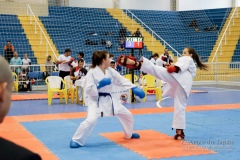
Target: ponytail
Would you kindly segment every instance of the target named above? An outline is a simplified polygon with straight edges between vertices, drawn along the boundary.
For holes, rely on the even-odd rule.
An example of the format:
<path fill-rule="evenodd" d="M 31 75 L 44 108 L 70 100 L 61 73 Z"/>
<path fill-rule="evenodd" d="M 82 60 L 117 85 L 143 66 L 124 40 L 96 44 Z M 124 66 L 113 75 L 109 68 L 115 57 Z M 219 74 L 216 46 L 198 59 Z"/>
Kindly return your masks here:
<path fill-rule="evenodd" d="M 189 54 L 193 54 L 192 55 L 193 60 L 197 63 L 197 67 L 201 70 L 207 70 L 208 68 L 208 66 L 204 64 L 200 61 L 200 59 L 198 55 L 193 48 L 188 48 Z"/>

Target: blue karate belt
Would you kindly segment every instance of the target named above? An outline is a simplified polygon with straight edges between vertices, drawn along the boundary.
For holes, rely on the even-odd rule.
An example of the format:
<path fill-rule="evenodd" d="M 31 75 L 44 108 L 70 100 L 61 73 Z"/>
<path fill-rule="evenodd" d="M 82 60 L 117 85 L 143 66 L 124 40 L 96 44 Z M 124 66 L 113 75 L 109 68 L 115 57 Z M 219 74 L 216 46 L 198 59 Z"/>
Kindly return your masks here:
<path fill-rule="evenodd" d="M 110 93 L 107 93 L 99 92 L 98 103 L 98 108 L 99 106 L 99 100 L 101 96 L 106 97 L 106 96 L 110 96 L 111 100 L 112 98 L 112 97 Z M 112 113 L 114 117 L 114 111 L 113 100 L 112 102 Z M 103 112 L 101 112 L 101 117 L 103 117 Z"/>

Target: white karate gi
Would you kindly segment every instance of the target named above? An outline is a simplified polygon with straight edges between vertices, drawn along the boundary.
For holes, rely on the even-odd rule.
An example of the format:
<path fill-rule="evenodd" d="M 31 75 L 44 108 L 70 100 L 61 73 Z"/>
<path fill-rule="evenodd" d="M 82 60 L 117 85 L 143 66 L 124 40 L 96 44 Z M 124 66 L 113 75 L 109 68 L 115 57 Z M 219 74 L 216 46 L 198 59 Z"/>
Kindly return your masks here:
<path fill-rule="evenodd" d="M 185 116 L 185 109 L 187 105 L 187 99 L 190 93 L 194 76 L 196 75 L 196 66 L 193 60 L 190 56 L 183 56 L 177 59 L 179 60 L 173 65 L 180 67 L 180 71 L 177 73 L 168 73 L 166 68 L 165 68 L 161 66 L 157 66 L 155 65 L 147 59 L 143 57 L 142 59 L 143 61 L 141 68 L 142 71 L 152 75 L 159 79 L 163 80 L 163 81 L 167 82 L 164 87 L 163 92 L 163 96 L 169 96 L 173 98 L 174 98 L 174 115 L 173 119 L 172 128 L 179 129 L 185 129 L 186 125 Z"/>
<path fill-rule="evenodd" d="M 74 76 L 76 77 L 77 76 L 81 77 L 81 80 L 85 80 L 85 76 L 87 76 L 82 72 L 81 72 L 79 68 L 78 70 L 74 72 Z M 83 99 L 83 95 L 82 97 L 83 93 L 83 88 L 82 87 L 78 87 L 78 92 L 77 90 L 78 94 L 78 97 L 77 97 L 79 101 L 82 101 Z M 75 85 L 74 87 L 76 87 Z"/>
<path fill-rule="evenodd" d="M 140 78 L 139 77 L 138 83 L 138 87 L 142 89 L 143 89 L 143 87 L 147 84 L 146 79 Z"/>
<path fill-rule="evenodd" d="M 162 68 L 164 64 L 165 66 L 166 62 L 161 59 L 161 55 L 160 58 L 159 57 L 156 61 L 156 66 L 162 66 Z M 167 83 L 165 81 L 161 80 L 160 81 L 162 86 L 163 86 Z"/>
<path fill-rule="evenodd" d="M 87 117 L 80 125 L 72 138 L 73 141 L 77 142 L 81 146 L 85 145 L 86 140 L 91 133 L 98 119 L 103 112 L 103 116 L 113 116 L 112 103 L 113 103 L 114 110 L 114 114 L 119 120 L 123 128 L 125 135 L 125 139 L 130 139 L 132 135 L 133 131 L 133 118 L 132 113 L 121 104 L 120 100 L 114 97 L 106 96 L 107 97 L 101 96 L 99 98 L 99 92 L 104 93 L 111 93 L 114 89 L 114 85 L 121 86 L 127 90 L 136 86 L 128 80 L 121 76 L 118 72 L 111 68 L 106 69 L 105 75 L 102 70 L 97 66 L 94 68 L 89 70 L 86 77 L 86 83 L 84 88 L 85 96 L 86 94 L 85 101 L 87 103 L 88 109 Z M 111 78 L 111 84 L 103 87 L 98 90 L 96 85 L 104 78 Z"/>
<path fill-rule="evenodd" d="M 156 61 L 156 65 L 158 66 L 162 66 L 167 63 L 165 62 L 160 58 L 159 57 Z"/>

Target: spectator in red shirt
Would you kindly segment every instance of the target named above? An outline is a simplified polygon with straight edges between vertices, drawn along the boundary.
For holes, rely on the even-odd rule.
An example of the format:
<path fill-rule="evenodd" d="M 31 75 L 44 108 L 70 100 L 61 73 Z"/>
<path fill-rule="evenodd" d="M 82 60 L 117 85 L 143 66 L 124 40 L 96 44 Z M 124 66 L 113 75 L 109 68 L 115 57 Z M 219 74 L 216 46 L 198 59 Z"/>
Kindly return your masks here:
<path fill-rule="evenodd" d="M 4 46 L 5 58 L 10 64 L 10 61 L 13 56 L 14 51 L 14 47 L 11 43 L 11 41 L 7 41 L 7 44 Z"/>
<path fill-rule="evenodd" d="M 173 57 L 170 55 L 169 54 L 167 47 L 166 49 L 165 47 L 164 52 L 160 57 L 160 58 L 163 62 L 163 66 L 167 66 L 171 65 L 172 62 L 173 64 Z"/>

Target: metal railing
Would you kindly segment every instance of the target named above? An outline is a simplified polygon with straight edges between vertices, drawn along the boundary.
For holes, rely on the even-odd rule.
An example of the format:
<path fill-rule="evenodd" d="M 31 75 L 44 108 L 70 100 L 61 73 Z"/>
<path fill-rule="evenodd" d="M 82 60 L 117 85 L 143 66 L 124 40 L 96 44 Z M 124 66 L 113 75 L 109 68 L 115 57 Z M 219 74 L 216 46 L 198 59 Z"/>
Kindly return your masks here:
<path fill-rule="evenodd" d="M 170 49 L 175 52 L 176 52 L 177 56 L 181 56 L 181 54 L 176 50 L 168 43 L 160 36 L 155 32 L 147 25 L 135 15 L 129 10 L 128 9 L 123 9 L 123 11 L 125 10 L 126 15 L 129 17 L 131 17 L 132 21 L 132 26 L 133 24 L 134 18 L 142 25 L 140 26 L 144 26 L 144 28 L 149 30 L 152 37 L 152 46 L 153 44 L 153 36 L 155 36 L 159 38 L 163 43 L 164 46 L 168 46 L 169 48 Z M 112 1 L 120 6 L 119 2 L 118 2 L 115 0 Z M 124 18 L 124 16 L 122 13 L 122 18 Z M 129 16 L 128 16 L 128 12 L 131 15 Z"/>
<path fill-rule="evenodd" d="M 228 8 L 225 14 L 223 19 L 226 20 L 224 19 L 228 19 L 227 18 L 231 12 L 231 10 L 232 9 Z M 220 34 L 222 28 L 223 28 L 225 21 L 222 21 L 220 27 L 219 25 L 219 29 L 218 34 Z"/>
<path fill-rule="evenodd" d="M 219 82 L 240 82 L 240 62 L 216 62 L 212 63 L 204 63 L 208 65 L 208 71 L 200 70 L 197 71 L 197 74 L 194 80 L 197 81 L 210 81 L 218 83 Z"/>
<path fill-rule="evenodd" d="M 31 15 L 34 19 L 35 27 L 35 35 L 37 32 L 37 26 L 38 26 L 41 32 L 40 33 L 40 43 L 42 46 L 42 34 L 46 40 L 46 52 L 48 55 L 48 44 L 50 48 L 53 53 L 54 56 L 57 60 L 57 58 L 56 54 L 49 41 L 43 30 L 41 26 L 38 22 L 37 19 L 34 14 L 29 4 L 27 6 L 27 15 L 31 16 L 30 17 L 30 24 L 32 24 L 32 20 Z"/>
<path fill-rule="evenodd" d="M 226 36 L 227 31 L 230 29 L 230 25 L 232 22 L 234 26 L 234 19 L 235 13 L 238 18 L 238 8 L 240 0 L 238 0 L 237 7 L 234 9 L 233 14 L 232 14 L 230 19 L 224 32 L 221 38 L 216 50 L 211 62 L 215 62 L 214 61 L 216 57 L 216 62 L 217 60 L 218 56 L 217 58 L 219 48 L 221 48 L 221 53 L 219 54 L 222 54 L 222 44 L 224 37 L 225 39 L 225 44 L 226 42 L 226 38 L 227 34 Z"/>
<path fill-rule="evenodd" d="M 220 82 L 225 82 L 228 84 L 233 82 L 235 83 L 239 83 L 240 81 L 240 62 L 216 62 L 214 63 L 204 63 L 209 66 L 208 71 L 198 70 L 194 80 L 196 82 L 206 82 L 218 84 Z M 22 65 L 10 65 L 13 73 L 14 71 L 17 75 L 18 82 L 20 83 L 25 81 L 34 79 L 34 83 L 33 86 L 38 88 L 39 87 L 43 86 L 44 87 L 46 86 L 45 82 L 45 78 L 48 76 L 58 76 L 59 73 L 55 65 L 47 65 L 41 64 L 43 65 L 28 65 L 30 66 Z M 121 75 L 129 74 L 131 72 L 128 70 L 124 67 L 123 66 L 120 72 Z M 142 72 L 140 71 L 135 71 L 135 75 L 139 76 Z M 42 72 L 39 67 L 44 67 L 47 69 L 46 70 Z M 86 64 L 88 71 L 91 64 Z M 28 66 L 28 70 L 23 70 Z M 16 81 L 16 77 L 14 80 Z"/>

